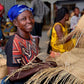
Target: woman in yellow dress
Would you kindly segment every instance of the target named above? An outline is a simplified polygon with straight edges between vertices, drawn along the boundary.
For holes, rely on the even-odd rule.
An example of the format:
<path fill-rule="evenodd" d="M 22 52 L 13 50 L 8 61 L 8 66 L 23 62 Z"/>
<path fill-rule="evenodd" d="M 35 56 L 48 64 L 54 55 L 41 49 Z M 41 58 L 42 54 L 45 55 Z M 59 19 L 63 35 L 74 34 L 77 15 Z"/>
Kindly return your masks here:
<path fill-rule="evenodd" d="M 55 23 L 52 29 L 51 41 L 50 42 L 51 47 L 52 51 L 58 52 L 62 53 L 70 50 L 75 46 L 76 42 L 76 41 L 73 37 L 72 39 L 72 35 L 68 37 L 67 37 L 65 41 L 62 41 L 62 37 L 63 38 L 68 35 L 68 31 L 65 24 L 66 22 L 69 18 L 69 13 L 67 9 L 68 8 L 62 8 L 58 9 L 57 13 L 57 17 L 55 19 Z"/>

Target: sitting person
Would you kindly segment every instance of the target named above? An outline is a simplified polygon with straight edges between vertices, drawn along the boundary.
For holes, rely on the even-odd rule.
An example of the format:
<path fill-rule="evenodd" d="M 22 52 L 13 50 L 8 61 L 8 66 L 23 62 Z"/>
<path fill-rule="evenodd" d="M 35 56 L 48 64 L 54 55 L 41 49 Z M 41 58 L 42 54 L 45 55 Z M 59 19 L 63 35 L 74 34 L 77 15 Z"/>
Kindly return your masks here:
<path fill-rule="evenodd" d="M 75 39 L 71 39 L 72 37 L 72 35 L 71 35 L 68 37 L 67 37 L 65 41 L 62 41 L 62 37 L 63 38 L 68 35 L 68 33 L 65 23 L 69 18 L 69 13 L 67 8 L 61 8 L 59 9 L 58 9 L 57 13 L 57 17 L 55 19 L 55 23 L 52 29 L 52 33 L 50 43 L 52 52 L 53 51 L 62 53 L 70 50 L 75 46 L 76 39 L 75 41 Z"/>
<path fill-rule="evenodd" d="M 38 55 L 38 48 L 37 48 L 35 43 L 34 43 L 30 34 L 30 33 L 32 30 L 34 24 L 34 20 L 32 12 L 33 11 L 32 8 L 30 8 L 25 5 L 14 5 L 13 8 L 12 6 L 8 12 L 8 16 L 9 18 L 17 28 L 17 30 L 15 34 L 9 38 L 9 40 L 6 45 L 5 51 L 7 56 L 7 62 L 8 74 L 12 74 L 11 73 L 32 61 L 35 57 L 36 56 Z M 18 71 L 15 75 L 14 73 L 14 76 L 10 77 L 11 78 L 7 81 L 6 82 L 4 81 L 6 77 L 2 80 L 2 84 L 24 84 L 29 78 L 32 75 L 38 71 L 42 69 L 47 68 L 51 66 L 51 67 L 53 66 L 51 62 L 50 64 L 48 63 L 43 63 L 42 65 L 38 65 L 33 68 L 27 69 L 29 70 L 23 70 L 19 73 Z M 36 59 L 32 62 L 36 62 L 38 63 L 43 61 L 41 60 L 40 60 L 37 56 Z"/>

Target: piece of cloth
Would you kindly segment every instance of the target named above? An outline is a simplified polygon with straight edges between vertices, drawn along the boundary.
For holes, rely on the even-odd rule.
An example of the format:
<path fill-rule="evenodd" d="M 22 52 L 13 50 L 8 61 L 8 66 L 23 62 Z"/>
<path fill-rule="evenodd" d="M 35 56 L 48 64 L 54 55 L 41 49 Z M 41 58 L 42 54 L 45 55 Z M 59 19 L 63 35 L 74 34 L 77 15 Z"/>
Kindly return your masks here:
<path fill-rule="evenodd" d="M 1 3 L 0 6 L 0 11 L 4 10 L 4 7 Z M 0 14 L 0 17 L 2 17 L 2 14 Z"/>
<path fill-rule="evenodd" d="M 23 11 L 27 10 L 32 12 L 33 14 L 33 9 L 28 7 L 29 6 L 23 5 L 14 5 L 8 12 L 8 16 L 12 22 L 19 14 L 21 14 Z"/>
<path fill-rule="evenodd" d="M 31 5 L 33 9 L 35 22 L 40 23 L 44 22 L 43 21 L 43 18 L 45 14 L 46 16 L 49 12 L 49 9 L 45 4 L 43 1 L 39 0 L 32 0 Z"/>
<path fill-rule="evenodd" d="M 4 9 L 4 7 L 1 3 L 0 6 L 0 11 Z"/>
<path fill-rule="evenodd" d="M 74 30 L 76 25 L 77 25 L 78 21 L 79 21 L 80 17 L 74 16 L 73 15 L 70 21 L 70 29 Z"/>
<path fill-rule="evenodd" d="M 35 43 L 33 41 L 30 35 L 30 39 L 25 39 L 20 36 L 17 34 L 16 34 L 11 37 L 10 38 L 6 45 L 5 51 L 7 56 L 7 66 L 14 67 L 21 67 L 21 66 L 26 64 L 34 58 L 34 56 L 37 56 L 38 52 L 38 50 Z"/>
<path fill-rule="evenodd" d="M 14 27 L 13 23 L 9 21 L 10 22 L 6 22 L 6 28 L 4 29 L 4 33 L 7 33 L 14 32 L 15 27 Z"/>
<path fill-rule="evenodd" d="M 63 24 L 56 22 L 58 23 L 55 23 L 52 29 L 51 42 L 50 44 L 52 48 L 52 51 L 59 52 L 63 53 L 63 52 L 71 50 L 75 45 L 76 41 L 75 39 L 71 39 L 71 40 L 63 44 L 58 44 L 59 42 L 57 34 L 55 28 L 56 25 L 60 25 L 62 29 L 64 36 L 68 35 L 68 33 L 67 28 L 62 25 Z"/>
<path fill-rule="evenodd" d="M 34 27 L 31 33 L 34 39 L 35 38 L 40 38 L 42 35 L 43 21 L 43 17 L 49 13 L 49 8 L 45 5 L 43 1 L 39 0 L 32 0 L 31 5 L 33 9 L 34 18 L 35 22 Z"/>

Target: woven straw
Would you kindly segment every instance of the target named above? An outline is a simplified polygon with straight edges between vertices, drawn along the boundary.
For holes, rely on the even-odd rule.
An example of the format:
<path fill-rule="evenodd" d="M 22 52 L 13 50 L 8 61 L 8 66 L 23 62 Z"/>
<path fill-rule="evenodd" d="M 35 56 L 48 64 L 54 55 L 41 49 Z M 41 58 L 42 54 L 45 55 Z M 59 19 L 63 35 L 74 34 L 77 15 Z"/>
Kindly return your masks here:
<path fill-rule="evenodd" d="M 64 53 L 59 57 L 56 59 L 56 62 L 58 66 L 64 65 L 64 67 L 67 63 L 69 65 L 73 64 L 79 60 L 79 58 L 75 56 L 75 55 L 70 52 L 66 52 Z"/>
<path fill-rule="evenodd" d="M 76 55 L 78 54 L 79 58 L 80 56 L 80 55 L 84 54 L 84 48 L 73 48 L 70 52 Z"/>
<path fill-rule="evenodd" d="M 5 64 L 4 66 L 0 66 L 0 79 L 1 79 L 7 75 L 7 66 Z"/>
<path fill-rule="evenodd" d="M 78 22 L 76 27 L 78 27 L 75 29 L 82 31 L 80 32 L 84 32 L 84 15 L 82 16 L 81 17 Z"/>
<path fill-rule="evenodd" d="M 58 67 L 56 68 L 52 68 L 44 69 L 39 71 L 30 78 L 25 84 L 84 84 L 84 81 L 83 81 L 79 79 L 73 75 L 64 70 L 62 69 L 64 68 L 60 68 Z"/>
<path fill-rule="evenodd" d="M 6 60 L 6 59 L 2 57 L 4 56 L 0 54 L 0 79 L 1 79 L 7 75 L 7 71 Z"/>
<path fill-rule="evenodd" d="M 56 58 L 49 59 L 48 57 L 48 61 L 52 61 L 52 60 L 56 62 L 59 68 L 60 67 L 61 67 L 68 72 L 72 74 L 79 79 L 83 80 L 84 82 L 84 48 L 73 48 L 70 52 L 66 52 L 62 54 L 62 55 L 58 57 L 56 55 Z"/>
<path fill-rule="evenodd" d="M 30 78 L 25 84 L 42 84 L 40 83 L 45 84 L 84 84 L 84 73 L 83 75 L 84 71 L 84 54 L 83 56 L 84 51 L 82 47 L 82 49 L 80 48 L 76 48 L 72 49 L 70 52 L 66 52 L 62 54 L 63 55 L 57 57 L 56 55 L 56 58 L 51 58 L 53 59 L 49 61 L 53 61 L 52 60 L 56 62 L 57 62 L 58 66 L 59 67 L 53 68 L 44 69 L 40 71 L 39 71 Z M 79 54 L 83 53 L 82 54 L 82 55 Z"/>
<path fill-rule="evenodd" d="M 4 58 L 0 58 L 0 67 L 6 65 L 6 59 Z"/>
<path fill-rule="evenodd" d="M 84 48 L 84 34 L 83 34 L 80 39 L 77 45 L 78 48 Z"/>

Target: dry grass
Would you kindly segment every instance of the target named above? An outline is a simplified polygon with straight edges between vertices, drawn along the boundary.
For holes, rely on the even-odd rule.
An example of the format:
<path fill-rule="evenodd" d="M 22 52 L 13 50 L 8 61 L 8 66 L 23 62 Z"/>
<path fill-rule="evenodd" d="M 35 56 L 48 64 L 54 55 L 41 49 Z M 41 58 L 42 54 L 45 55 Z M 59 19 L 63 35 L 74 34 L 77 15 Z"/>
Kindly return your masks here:
<path fill-rule="evenodd" d="M 64 68 L 58 68 L 60 67 L 56 68 L 50 68 L 41 70 L 32 76 L 25 84 L 77 84 L 75 83 L 80 84 L 84 84 L 84 82 L 73 75 L 64 70 L 62 69 Z"/>
<path fill-rule="evenodd" d="M 3 55 L 0 54 L 0 79 L 1 79 L 7 75 L 7 71 L 6 60 L 3 56 Z"/>
<path fill-rule="evenodd" d="M 70 73 L 74 75 L 76 77 L 84 81 L 84 48 L 76 48 L 72 49 L 70 52 L 66 52 L 57 57 L 56 55 L 56 57 L 51 59 L 51 57 L 49 57 L 48 56 L 47 61 L 52 61 L 52 60 L 56 62 L 58 66 L 58 67 L 62 67 L 63 69 L 64 70 L 65 70 Z M 50 59 L 49 60 L 49 58 L 50 58 Z"/>

